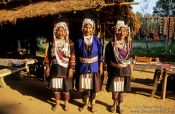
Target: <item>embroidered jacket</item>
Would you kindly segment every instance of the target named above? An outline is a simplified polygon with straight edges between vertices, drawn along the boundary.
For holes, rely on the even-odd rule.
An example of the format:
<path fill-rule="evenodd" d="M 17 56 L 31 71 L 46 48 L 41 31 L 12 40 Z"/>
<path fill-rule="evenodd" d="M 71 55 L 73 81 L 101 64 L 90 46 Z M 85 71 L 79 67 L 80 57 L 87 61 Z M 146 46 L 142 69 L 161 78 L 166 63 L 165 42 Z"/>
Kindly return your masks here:
<path fill-rule="evenodd" d="M 85 42 L 84 41 L 83 37 L 80 38 L 76 41 L 75 46 L 76 62 L 77 62 L 76 65 L 76 69 L 79 74 L 91 73 L 95 73 L 99 72 L 99 63 L 102 62 L 103 62 L 102 49 L 102 45 L 98 37 L 94 36 L 93 35 L 93 40 L 91 45 L 90 47 L 86 46 Z M 92 63 L 84 63 L 80 62 L 80 58 L 90 59 L 91 58 L 95 58 L 93 57 L 98 57 L 98 60 Z"/>

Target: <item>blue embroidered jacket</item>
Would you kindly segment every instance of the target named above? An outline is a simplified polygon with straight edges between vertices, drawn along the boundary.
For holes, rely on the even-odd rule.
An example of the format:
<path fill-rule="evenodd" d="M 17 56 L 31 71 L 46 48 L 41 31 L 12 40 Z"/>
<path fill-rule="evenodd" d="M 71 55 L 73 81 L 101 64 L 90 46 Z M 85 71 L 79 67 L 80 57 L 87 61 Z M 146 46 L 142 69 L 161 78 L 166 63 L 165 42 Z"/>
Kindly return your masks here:
<path fill-rule="evenodd" d="M 90 52 L 87 48 L 86 43 L 85 45 L 83 37 L 80 38 L 76 41 L 75 46 L 76 61 L 77 61 L 76 65 L 76 69 L 79 74 L 94 73 L 98 73 L 99 71 L 99 66 L 100 62 L 103 62 L 102 46 L 102 45 L 99 38 L 95 36 L 93 36 L 93 40 L 91 45 L 90 48 L 91 46 Z M 98 61 L 91 63 L 81 63 L 79 58 L 81 57 L 84 58 L 90 58 L 95 57 L 98 56 Z"/>

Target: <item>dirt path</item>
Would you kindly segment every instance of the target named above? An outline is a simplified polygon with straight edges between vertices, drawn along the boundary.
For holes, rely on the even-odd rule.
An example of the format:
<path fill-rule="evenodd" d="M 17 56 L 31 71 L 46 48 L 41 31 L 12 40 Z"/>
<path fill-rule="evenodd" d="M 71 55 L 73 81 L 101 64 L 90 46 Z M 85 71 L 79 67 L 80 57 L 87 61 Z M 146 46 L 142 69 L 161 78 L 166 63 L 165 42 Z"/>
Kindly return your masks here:
<path fill-rule="evenodd" d="M 51 92 L 46 86 L 47 84 L 37 79 L 33 78 L 24 77 L 21 82 L 13 79 L 12 76 L 9 76 L 5 78 L 5 82 L 6 82 L 8 86 L 6 89 L 0 88 L 0 114 L 59 114 L 83 114 L 78 111 L 78 106 L 82 106 L 81 94 L 77 93 L 78 92 L 73 91 L 71 95 L 72 99 L 70 101 L 70 111 L 66 112 L 62 109 L 58 110 L 60 111 L 54 112 L 51 110 L 52 106 L 54 103 Z M 121 107 L 125 110 L 125 114 L 175 114 L 175 95 L 168 95 L 166 99 L 165 100 L 161 100 L 159 95 L 155 96 L 155 98 L 153 98 L 149 97 L 150 93 L 150 90 L 141 89 L 137 88 L 132 88 L 132 92 L 130 93 L 126 93 L 125 95 L 124 102 Z M 104 89 L 102 92 L 98 93 L 97 98 L 97 100 L 98 112 L 94 112 L 97 114 L 110 114 L 112 113 L 108 111 L 109 106 L 112 105 L 111 93 L 107 93 Z M 142 83 L 150 81 L 153 75 L 153 73 L 146 72 L 134 71 L 133 78 L 138 80 Z M 87 110 L 87 111 L 82 112 L 85 114 L 91 114 L 91 112 Z M 62 101 L 61 100 L 62 107 L 64 102 Z"/>

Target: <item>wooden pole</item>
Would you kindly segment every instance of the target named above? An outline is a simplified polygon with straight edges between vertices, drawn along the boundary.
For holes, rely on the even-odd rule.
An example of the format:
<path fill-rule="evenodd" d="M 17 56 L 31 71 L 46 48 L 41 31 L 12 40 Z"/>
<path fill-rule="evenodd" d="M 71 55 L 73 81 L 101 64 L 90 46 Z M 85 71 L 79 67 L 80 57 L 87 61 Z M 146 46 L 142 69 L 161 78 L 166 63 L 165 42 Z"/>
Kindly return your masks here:
<path fill-rule="evenodd" d="M 119 3 L 112 3 L 101 5 L 103 7 L 112 6 L 116 6 L 129 5 L 138 5 L 140 3 L 138 2 L 123 2 Z"/>

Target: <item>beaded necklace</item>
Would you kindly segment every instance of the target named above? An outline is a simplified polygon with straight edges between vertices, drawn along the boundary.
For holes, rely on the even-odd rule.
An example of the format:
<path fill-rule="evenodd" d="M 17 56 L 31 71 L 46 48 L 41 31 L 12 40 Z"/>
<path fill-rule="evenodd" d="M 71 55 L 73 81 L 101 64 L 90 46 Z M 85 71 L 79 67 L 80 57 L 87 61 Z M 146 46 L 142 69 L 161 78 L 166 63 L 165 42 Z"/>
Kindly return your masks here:
<path fill-rule="evenodd" d="M 126 44 L 124 40 L 121 44 L 119 41 L 116 41 L 118 48 L 122 49 L 126 49 Z"/>
<path fill-rule="evenodd" d="M 115 57 L 116 61 L 119 63 L 127 65 L 131 63 L 131 62 L 128 58 L 129 53 L 128 52 L 125 58 L 121 56 L 121 55 L 118 49 L 119 47 L 116 45 L 118 44 L 112 43 Z M 126 48 L 126 44 L 125 42 L 125 46 Z"/>
<path fill-rule="evenodd" d="M 66 39 L 58 39 L 57 38 L 56 43 L 58 50 L 60 50 L 64 48 L 65 40 Z"/>

